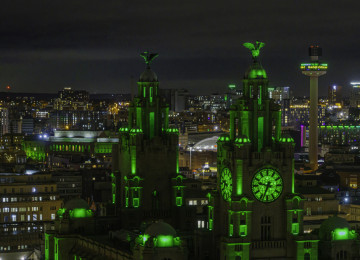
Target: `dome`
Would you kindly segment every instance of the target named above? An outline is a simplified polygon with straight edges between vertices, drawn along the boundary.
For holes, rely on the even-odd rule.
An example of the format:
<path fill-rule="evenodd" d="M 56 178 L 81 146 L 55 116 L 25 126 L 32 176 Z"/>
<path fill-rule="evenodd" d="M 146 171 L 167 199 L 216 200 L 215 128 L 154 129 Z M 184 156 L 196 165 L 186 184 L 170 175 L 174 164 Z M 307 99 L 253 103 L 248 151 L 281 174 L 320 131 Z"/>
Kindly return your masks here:
<path fill-rule="evenodd" d="M 76 199 L 72 199 L 65 203 L 64 207 L 66 210 L 81 209 L 89 209 L 89 207 L 88 203 L 84 200 L 79 198 L 74 198 Z"/>
<path fill-rule="evenodd" d="M 214 137 L 207 138 L 200 141 L 195 144 L 192 148 L 193 151 L 199 150 L 203 150 L 208 151 L 206 150 L 215 151 L 217 150 L 217 141 L 219 138 L 219 136 L 212 136 Z"/>
<path fill-rule="evenodd" d="M 150 225 L 145 231 L 145 234 L 156 237 L 160 235 L 163 236 L 171 236 L 175 237 L 176 236 L 176 232 L 174 228 L 170 225 L 164 222 L 160 221 Z"/>
<path fill-rule="evenodd" d="M 260 63 L 256 62 L 249 67 L 245 73 L 244 79 L 266 79 L 267 77 L 266 71 L 264 69 L 261 65 Z"/>
<path fill-rule="evenodd" d="M 319 232 L 319 238 L 322 240 L 331 240 L 332 235 L 330 234 L 336 229 L 346 229 L 350 230 L 350 226 L 346 219 L 337 216 L 333 216 L 331 217 L 330 217 L 321 224 Z"/>
<path fill-rule="evenodd" d="M 140 77 L 139 81 L 142 82 L 157 82 L 158 80 L 157 75 L 149 68 L 147 68 L 140 76 Z"/>

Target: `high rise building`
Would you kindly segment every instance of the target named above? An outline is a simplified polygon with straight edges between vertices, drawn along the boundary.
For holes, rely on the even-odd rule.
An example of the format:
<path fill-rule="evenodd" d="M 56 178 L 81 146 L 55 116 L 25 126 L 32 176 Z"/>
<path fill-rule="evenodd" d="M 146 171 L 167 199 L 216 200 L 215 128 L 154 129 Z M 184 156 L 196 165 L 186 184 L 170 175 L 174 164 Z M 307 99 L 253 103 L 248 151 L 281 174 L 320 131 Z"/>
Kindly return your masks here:
<path fill-rule="evenodd" d="M 351 87 L 352 85 L 350 96 L 350 106 L 355 108 L 359 108 L 360 106 L 360 82 L 351 82 Z"/>
<path fill-rule="evenodd" d="M 335 105 L 337 103 L 342 103 L 342 86 L 333 85 L 328 87 L 328 102 L 331 104 Z"/>

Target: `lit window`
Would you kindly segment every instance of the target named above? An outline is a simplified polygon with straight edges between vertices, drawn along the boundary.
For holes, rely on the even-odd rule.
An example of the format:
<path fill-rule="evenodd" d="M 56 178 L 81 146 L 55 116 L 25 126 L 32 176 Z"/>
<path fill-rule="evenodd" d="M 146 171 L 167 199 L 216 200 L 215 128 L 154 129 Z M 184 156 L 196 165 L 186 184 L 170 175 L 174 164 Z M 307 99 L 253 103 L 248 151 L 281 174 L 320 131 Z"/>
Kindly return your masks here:
<path fill-rule="evenodd" d="M 51 214 L 51 220 L 55 220 L 55 214 Z"/>

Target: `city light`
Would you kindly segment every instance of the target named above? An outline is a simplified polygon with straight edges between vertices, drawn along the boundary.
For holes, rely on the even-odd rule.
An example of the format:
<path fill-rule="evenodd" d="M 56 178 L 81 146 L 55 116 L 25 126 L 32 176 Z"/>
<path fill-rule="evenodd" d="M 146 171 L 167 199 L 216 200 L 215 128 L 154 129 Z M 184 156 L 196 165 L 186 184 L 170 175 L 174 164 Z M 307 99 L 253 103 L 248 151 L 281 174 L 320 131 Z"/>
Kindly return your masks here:
<path fill-rule="evenodd" d="M 300 69 L 303 70 L 310 71 L 314 71 L 327 70 L 328 68 L 328 64 L 324 63 L 303 63 L 300 65 Z"/>

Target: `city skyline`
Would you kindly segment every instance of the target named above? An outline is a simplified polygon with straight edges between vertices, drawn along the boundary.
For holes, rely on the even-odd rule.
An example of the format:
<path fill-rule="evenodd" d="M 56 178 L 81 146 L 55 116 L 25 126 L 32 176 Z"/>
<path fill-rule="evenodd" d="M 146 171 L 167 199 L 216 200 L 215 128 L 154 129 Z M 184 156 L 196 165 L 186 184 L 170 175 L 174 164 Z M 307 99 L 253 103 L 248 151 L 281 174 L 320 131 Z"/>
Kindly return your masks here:
<path fill-rule="evenodd" d="M 270 3 L 232 3 L 222 4 L 209 0 L 207 4 L 188 2 L 170 3 L 163 1 L 156 1 L 150 7 L 148 2 L 122 3 L 111 1 L 104 3 L 100 6 L 83 1 L 69 3 L 56 1 L 43 5 L 21 1 L 16 3 L 5 1 L 1 13 L 2 21 L 0 31 L 3 39 L 0 45 L 0 90 L 4 91 L 9 84 L 14 92 L 47 92 L 54 93 L 68 86 L 77 89 L 85 89 L 92 93 L 129 93 L 131 76 L 136 82 L 144 66 L 138 53 L 148 50 L 158 52 L 160 56 L 153 65 L 153 70 L 158 74 L 162 88 L 186 88 L 193 94 L 220 92 L 224 92 L 228 84 L 233 83 L 242 88 L 241 80 L 249 62 L 248 52 L 242 47 L 243 42 L 259 40 L 265 42 L 268 51 L 260 58 L 271 79 L 270 84 L 276 86 L 290 86 L 295 95 L 308 95 L 308 85 L 299 68 L 300 63 L 308 60 L 307 48 L 311 43 L 319 44 L 323 49 L 323 60 L 329 64 L 328 74 L 319 81 L 319 95 L 326 95 L 327 87 L 334 84 L 342 85 L 346 94 L 351 81 L 359 81 L 356 59 L 359 51 L 356 45 L 356 33 L 360 23 L 356 17 L 356 5 L 344 5 L 337 2 L 325 6 L 323 2 L 295 1 L 290 3 L 283 1 L 274 6 Z"/>

